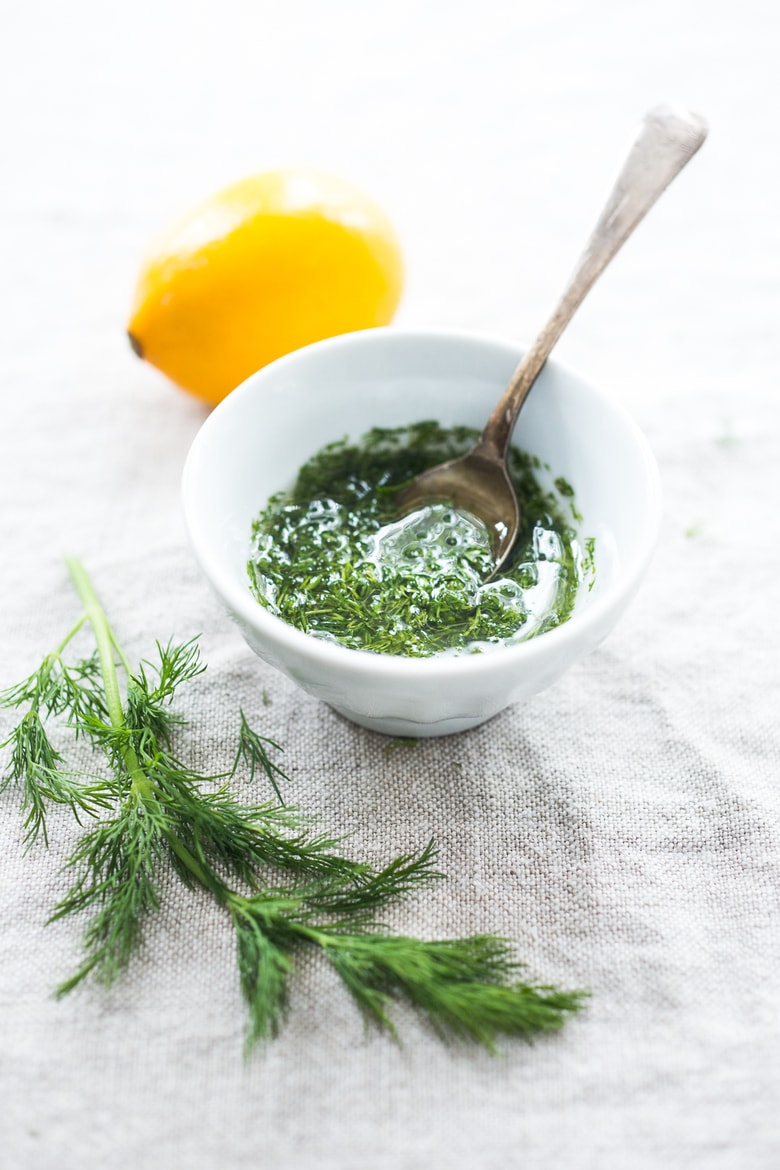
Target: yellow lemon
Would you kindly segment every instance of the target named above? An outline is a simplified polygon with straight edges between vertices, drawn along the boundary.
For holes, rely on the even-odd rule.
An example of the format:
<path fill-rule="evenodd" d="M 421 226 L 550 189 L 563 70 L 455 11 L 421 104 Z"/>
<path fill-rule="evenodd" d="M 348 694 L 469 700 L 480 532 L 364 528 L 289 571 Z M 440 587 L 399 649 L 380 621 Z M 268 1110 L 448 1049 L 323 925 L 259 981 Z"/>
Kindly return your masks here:
<path fill-rule="evenodd" d="M 317 171 L 291 168 L 247 178 L 214 195 L 166 232 L 145 261 L 138 282 L 128 333 L 133 349 L 183 388 L 215 405 L 255 370 L 292 350 L 330 336 L 389 323 L 400 299 L 403 275 L 400 250 L 394 230 L 381 210 L 352 184 Z"/>

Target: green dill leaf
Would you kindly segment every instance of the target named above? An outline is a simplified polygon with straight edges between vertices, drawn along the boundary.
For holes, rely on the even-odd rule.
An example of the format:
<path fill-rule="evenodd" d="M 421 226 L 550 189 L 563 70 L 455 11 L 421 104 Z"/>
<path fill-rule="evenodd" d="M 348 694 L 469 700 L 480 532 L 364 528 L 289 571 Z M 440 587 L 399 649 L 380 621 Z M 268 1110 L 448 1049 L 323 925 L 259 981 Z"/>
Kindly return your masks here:
<path fill-rule="evenodd" d="M 292 965 L 288 956 L 265 934 L 257 921 L 249 915 L 233 916 L 236 933 L 239 975 L 241 990 L 249 1009 L 250 1020 L 246 1041 L 248 1050 L 258 1041 L 276 1035 L 287 1012 L 288 1003 L 287 980 Z"/>
<path fill-rule="evenodd" d="M 67 864 L 77 875 L 73 886 L 55 908 L 50 921 L 56 921 L 72 914 L 88 911 L 92 914 L 82 938 L 86 959 L 75 974 L 57 988 L 59 996 L 69 992 L 90 973 L 106 985 L 112 984 L 129 961 L 141 942 L 143 922 L 159 908 L 158 873 L 165 846 L 164 821 L 150 806 L 128 805 L 114 820 L 100 824 L 82 838 Z"/>
<path fill-rule="evenodd" d="M 410 749 L 417 747 L 419 741 L 415 738 L 407 737 L 399 737 L 392 740 L 385 745 L 383 752 L 385 757 L 389 757 L 396 751 L 401 748 Z"/>
<path fill-rule="evenodd" d="M 404 984 L 404 990 L 415 1005 L 424 1011 L 432 1024 L 442 1037 L 477 1042 L 492 1052 L 497 1051 L 497 1040 L 501 1036 L 531 1040 L 536 1034 L 560 1030 L 568 1017 L 580 1010 L 586 997 L 586 992 L 562 992 L 554 988 L 530 984 L 493 984 L 479 980 L 449 982 L 436 980 Z"/>
<path fill-rule="evenodd" d="M 421 852 L 400 855 L 378 870 L 367 867 L 357 867 L 352 874 L 347 873 L 339 880 L 322 883 L 320 887 L 307 894 L 307 905 L 356 921 L 364 914 L 382 905 L 403 897 L 419 888 L 444 878 L 444 874 L 434 868 L 438 852 L 435 842 L 431 839 Z"/>
<path fill-rule="evenodd" d="M 264 772 L 270 783 L 279 802 L 285 804 L 276 779 L 290 780 L 285 772 L 269 758 L 267 746 L 277 751 L 283 751 L 279 744 L 269 738 L 261 736 L 250 727 L 246 719 L 244 711 L 240 709 L 240 727 L 236 753 L 231 772 L 231 776 L 235 775 L 241 763 L 245 763 L 249 769 L 250 781 L 254 780 L 258 768 Z"/>
<path fill-rule="evenodd" d="M 172 640 L 164 645 L 157 641 L 158 662 L 143 660 L 137 671 L 129 676 L 125 706 L 125 720 L 128 726 L 152 736 L 156 741 L 169 747 L 174 729 L 186 722 L 184 718 L 171 710 L 170 703 L 178 687 L 196 677 L 206 669 L 200 658 L 197 639 L 193 638 L 184 643 L 175 644 Z"/>
<path fill-rule="evenodd" d="M 494 1053 L 499 1035 L 529 1039 L 539 1032 L 559 1030 L 568 1015 L 581 1009 L 584 992 L 562 992 L 538 985 L 506 982 L 518 965 L 512 960 L 505 940 L 486 935 L 462 939 L 427 942 L 418 939 L 380 934 L 353 935 L 321 933 L 324 951 L 362 1011 L 376 1023 L 395 1032 L 386 1010 L 391 999 L 402 997 L 423 1012 L 440 1037 L 475 1041 Z"/>
<path fill-rule="evenodd" d="M 45 717 L 57 717 L 67 714 L 69 723 L 78 733 L 81 717 L 106 715 L 105 700 L 99 675 L 99 667 L 95 656 L 67 666 L 57 652 L 46 656 L 37 671 L 18 684 L 0 692 L 0 707 L 13 708 L 28 706 L 32 712 Z"/>
<path fill-rule="evenodd" d="M 142 666 L 148 665 L 157 676 L 156 684 L 148 692 L 151 703 L 160 703 L 170 701 L 178 687 L 190 681 L 205 671 L 206 667 L 200 658 L 198 638 L 194 637 L 183 643 L 176 643 L 170 639 L 164 646 L 158 641 L 156 645 L 159 662 L 144 661 L 141 665 L 140 675 L 146 682 L 146 676 Z"/>
<path fill-rule="evenodd" d="M 11 747 L 10 761 L 0 783 L 0 792 L 11 786 L 20 786 L 22 790 L 21 808 L 24 818 L 23 824 L 25 849 L 29 849 L 40 834 L 48 846 L 48 834 L 46 818 L 49 804 L 68 805 L 78 822 L 82 813 L 94 817 L 103 809 L 110 808 L 110 795 L 105 782 L 66 771 L 60 765 L 64 763 L 62 755 L 53 748 L 37 710 L 31 709 L 13 729 L 2 747 Z"/>

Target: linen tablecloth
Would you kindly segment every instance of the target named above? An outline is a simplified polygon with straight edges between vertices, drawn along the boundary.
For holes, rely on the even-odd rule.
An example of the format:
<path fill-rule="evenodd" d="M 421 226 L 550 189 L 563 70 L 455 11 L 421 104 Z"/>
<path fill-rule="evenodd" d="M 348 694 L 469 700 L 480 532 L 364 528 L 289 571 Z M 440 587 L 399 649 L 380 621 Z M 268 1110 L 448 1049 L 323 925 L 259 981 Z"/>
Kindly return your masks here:
<path fill-rule="evenodd" d="M 43 924 L 68 883 L 60 868 L 76 837 L 67 815 L 53 818 L 51 847 L 24 854 L 14 795 L 0 802 L 0 1167 L 4 1170 L 201 1170 L 270 1166 L 286 1170 L 417 1170 L 422 1167 L 767 1170 L 780 1164 L 778 673 L 779 262 L 777 8 L 757 0 L 739 5 L 670 0 L 642 6 L 613 2 L 411 4 L 138 1 L 130 9 L 84 0 L 61 6 L 5 3 L 0 53 L 3 119 L 0 486 L 2 546 L 1 685 L 21 679 L 72 624 L 78 608 L 61 556 L 81 555 L 131 656 L 148 655 L 156 638 L 200 634 L 208 671 L 189 691 L 181 750 L 210 771 L 227 763 L 238 709 L 284 747 L 290 799 L 348 838 L 353 855 L 377 860 L 436 837 L 447 880 L 384 915 L 392 927 L 434 938 L 490 929 L 513 938 L 532 978 L 592 990 L 588 1008 L 558 1035 L 529 1045 L 504 1043 L 501 1056 L 441 1044 L 407 1011 L 397 1013 L 402 1045 L 367 1032 L 334 976 L 315 960 L 299 964 L 284 1034 L 243 1062 L 244 1019 L 230 926 L 212 905 L 171 880 L 138 959 L 110 993 L 91 985 L 58 1002 L 51 990 L 77 963 L 82 923 Z M 174 215 L 228 181 L 273 166 L 304 162 L 347 176 L 374 194 L 398 227 L 409 269 L 399 325 L 461 327 L 527 341 L 560 290 L 641 114 L 657 101 L 689 103 L 710 118 L 712 136 L 581 310 L 558 354 L 624 402 L 645 429 L 660 463 L 666 505 L 659 549 L 636 603 L 604 645 L 548 691 L 469 733 L 387 753 L 387 740 L 349 724 L 253 657 L 213 600 L 186 545 L 178 499 L 180 468 L 206 410 L 133 357 L 123 335 L 133 283 L 147 242 Z"/>

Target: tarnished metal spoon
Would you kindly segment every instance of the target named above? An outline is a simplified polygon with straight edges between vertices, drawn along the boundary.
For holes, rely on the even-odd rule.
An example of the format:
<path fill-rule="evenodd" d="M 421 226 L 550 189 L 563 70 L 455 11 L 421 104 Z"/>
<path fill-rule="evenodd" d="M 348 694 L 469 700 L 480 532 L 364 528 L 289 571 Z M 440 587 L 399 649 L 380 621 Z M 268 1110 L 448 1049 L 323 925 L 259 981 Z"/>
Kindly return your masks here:
<path fill-rule="evenodd" d="M 507 559 L 517 535 L 520 522 L 519 502 L 507 471 L 506 461 L 513 429 L 520 410 L 553 347 L 591 287 L 670 182 L 698 150 L 708 133 L 704 119 L 689 111 L 663 106 L 648 112 L 593 233 L 561 299 L 541 333 L 520 362 L 477 443 L 465 455 L 432 468 L 416 477 L 397 497 L 399 515 L 405 515 L 434 502 L 445 502 L 480 519 L 490 532 L 495 559 L 494 574 Z"/>

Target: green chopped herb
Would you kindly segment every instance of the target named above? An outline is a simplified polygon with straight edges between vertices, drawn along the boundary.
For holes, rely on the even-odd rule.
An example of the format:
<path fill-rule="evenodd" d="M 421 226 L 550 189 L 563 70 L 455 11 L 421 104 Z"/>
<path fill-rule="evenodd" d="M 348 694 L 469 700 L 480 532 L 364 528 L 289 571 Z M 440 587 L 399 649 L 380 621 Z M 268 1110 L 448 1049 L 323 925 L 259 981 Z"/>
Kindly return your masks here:
<path fill-rule="evenodd" d="M 384 749 L 384 754 L 387 758 L 396 751 L 403 748 L 410 749 L 417 747 L 419 741 L 415 738 L 403 737 L 399 737 L 388 742 Z"/>
<path fill-rule="evenodd" d="M 509 469 L 521 503 L 522 525 L 510 561 L 496 580 L 485 581 L 493 566 L 488 531 L 476 520 L 440 504 L 398 521 L 394 501 L 399 490 L 420 471 L 465 452 L 478 436 L 469 427 L 444 428 L 429 420 L 406 427 L 370 430 L 357 445 L 345 439 L 328 444 L 302 467 L 291 491 L 274 496 L 253 525 L 248 569 L 251 588 L 260 604 L 303 632 L 355 649 L 413 657 L 456 652 L 472 653 L 530 638 L 563 623 L 571 615 L 588 556 L 562 510 L 562 496 L 578 522 L 572 487 L 561 477 L 554 482 L 558 492 L 541 487 L 536 473 L 545 469 L 537 457 L 511 448 Z"/>
<path fill-rule="evenodd" d="M 595 537 L 587 537 L 584 542 L 585 553 L 581 560 L 581 570 L 583 575 L 583 579 L 588 581 L 588 591 L 590 592 L 595 584 L 596 572 L 595 549 Z"/>

